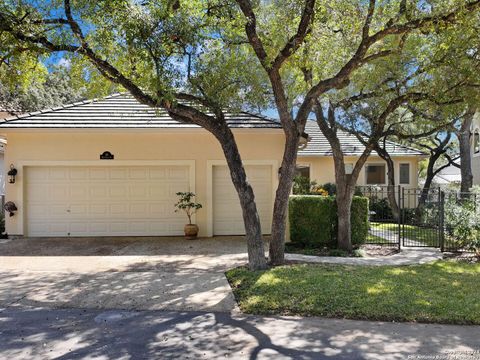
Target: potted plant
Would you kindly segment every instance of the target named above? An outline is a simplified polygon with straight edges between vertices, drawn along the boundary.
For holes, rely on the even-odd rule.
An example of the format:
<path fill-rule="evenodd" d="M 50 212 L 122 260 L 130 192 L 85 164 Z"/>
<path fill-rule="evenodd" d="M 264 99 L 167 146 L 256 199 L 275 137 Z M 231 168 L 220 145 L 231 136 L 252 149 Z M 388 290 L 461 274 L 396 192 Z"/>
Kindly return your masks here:
<path fill-rule="evenodd" d="M 175 205 L 176 209 L 175 212 L 181 211 L 185 212 L 188 218 L 189 223 L 185 225 L 184 230 L 186 240 L 187 239 L 196 239 L 198 232 L 199 228 L 196 224 L 192 224 L 191 218 L 198 210 L 202 208 L 202 204 L 194 202 L 195 194 L 191 192 L 177 192 L 176 195 L 179 196 L 179 200 Z"/>

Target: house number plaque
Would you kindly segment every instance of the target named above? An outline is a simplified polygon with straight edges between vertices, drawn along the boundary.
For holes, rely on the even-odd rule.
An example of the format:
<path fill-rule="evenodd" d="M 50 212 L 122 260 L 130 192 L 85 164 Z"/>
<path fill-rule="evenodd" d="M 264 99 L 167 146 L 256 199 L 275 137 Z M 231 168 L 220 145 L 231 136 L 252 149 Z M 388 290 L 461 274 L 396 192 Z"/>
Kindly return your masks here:
<path fill-rule="evenodd" d="M 114 155 L 110 152 L 108 151 L 103 152 L 100 156 L 100 159 L 103 160 L 112 160 L 114 159 Z"/>

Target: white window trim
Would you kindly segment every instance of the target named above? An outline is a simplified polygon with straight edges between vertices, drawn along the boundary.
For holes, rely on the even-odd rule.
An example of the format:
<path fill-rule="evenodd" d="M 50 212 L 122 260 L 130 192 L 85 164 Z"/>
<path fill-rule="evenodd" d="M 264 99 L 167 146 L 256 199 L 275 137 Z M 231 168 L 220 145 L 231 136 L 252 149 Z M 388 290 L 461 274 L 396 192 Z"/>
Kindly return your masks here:
<path fill-rule="evenodd" d="M 344 169 L 345 167 L 345 173 L 346 175 L 351 175 L 353 172 L 355 167 L 355 163 L 353 162 L 345 162 L 344 167 L 345 165 Z M 352 172 L 351 172 L 348 174 L 346 171 L 346 169 L 347 165 L 351 165 L 352 167 Z"/>
<path fill-rule="evenodd" d="M 297 166 L 301 166 L 308 167 L 309 169 L 309 177 L 311 182 L 312 180 L 312 164 L 307 162 L 297 162 L 296 164 L 296 168 Z"/>
<path fill-rule="evenodd" d="M 480 128 L 476 127 L 473 131 L 472 142 L 471 146 L 472 152 L 472 157 L 480 157 Z M 479 151 L 477 152 L 475 152 L 475 134 L 478 134 L 479 138 Z"/>
<path fill-rule="evenodd" d="M 364 172 L 365 177 L 364 181 L 366 186 L 382 185 L 386 185 L 387 183 L 387 167 L 386 163 L 369 163 L 365 164 L 365 174 Z M 368 184 L 367 179 L 368 179 L 367 172 L 367 168 L 370 166 L 384 166 L 385 172 L 384 173 L 385 182 L 383 183 Z"/>
<path fill-rule="evenodd" d="M 398 168 L 398 181 L 399 185 L 410 185 L 411 183 L 411 169 L 412 167 L 410 163 L 408 162 L 400 162 Z M 402 183 L 401 180 L 401 165 L 408 165 L 409 170 L 408 171 L 408 182 L 406 183 Z"/>

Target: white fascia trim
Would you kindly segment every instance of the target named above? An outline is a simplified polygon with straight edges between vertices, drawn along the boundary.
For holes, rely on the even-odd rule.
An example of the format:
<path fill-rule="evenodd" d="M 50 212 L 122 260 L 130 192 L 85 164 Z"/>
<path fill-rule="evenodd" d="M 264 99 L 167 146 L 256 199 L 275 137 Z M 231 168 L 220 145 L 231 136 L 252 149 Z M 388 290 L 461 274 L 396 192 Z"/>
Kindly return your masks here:
<path fill-rule="evenodd" d="M 209 134 L 211 133 L 202 128 L 96 128 L 98 129 L 92 128 L 2 128 L 0 126 L 0 136 L 7 137 L 9 133 L 138 133 L 161 134 L 177 134 L 181 133 L 192 134 L 205 133 Z M 267 128 L 234 128 L 230 130 L 234 133 L 247 133 L 276 134 L 283 134 L 283 129 Z"/>

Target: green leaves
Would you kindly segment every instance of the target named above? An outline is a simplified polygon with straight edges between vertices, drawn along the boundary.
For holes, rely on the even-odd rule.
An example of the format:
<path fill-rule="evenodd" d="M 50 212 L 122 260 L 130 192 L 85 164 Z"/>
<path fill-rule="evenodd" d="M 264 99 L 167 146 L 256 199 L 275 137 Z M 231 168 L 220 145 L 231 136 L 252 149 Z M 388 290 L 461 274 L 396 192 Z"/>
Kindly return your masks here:
<path fill-rule="evenodd" d="M 192 192 L 177 192 L 176 194 L 179 198 L 178 202 L 174 205 L 176 208 L 175 212 L 181 211 L 185 212 L 189 220 L 190 225 L 191 223 L 191 216 L 197 212 L 197 211 L 203 207 L 200 203 L 195 203 L 193 200 L 195 196 L 196 195 Z"/>

